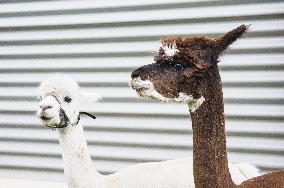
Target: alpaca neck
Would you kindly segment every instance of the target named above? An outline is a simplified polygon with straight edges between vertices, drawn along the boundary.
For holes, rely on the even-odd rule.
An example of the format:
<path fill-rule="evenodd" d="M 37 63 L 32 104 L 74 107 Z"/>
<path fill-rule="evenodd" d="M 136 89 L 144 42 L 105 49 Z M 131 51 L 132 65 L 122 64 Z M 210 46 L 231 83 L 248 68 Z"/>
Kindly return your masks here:
<path fill-rule="evenodd" d="M 201 106 L 195 112 L 191 112 L 193 136 L 193 152 L 195 188 L 228 188 L 235 187 L 229 172 L 226 148 L 225 128 L 223 96 L 221 82 L 217 66 L 211 67 L 212 72 L 204 77 L 207 77 L 205 83 L 201 84 L 205 100 Z"/>
<path fill-rule="evenodd" d="M 63 129 L 58 129 L 59 139 L 60 144 L 63 150 L 62 155 L 64 163 L 64 173 L 67 178 L 67 180 L 69 187 L 84 187 L 80 184 L 86 180 L 90 180 L 90 178 L 94 181 L 98 181 L 101 175 L 95 170 L 89 153 L 87 148 L 87 144 L 84 136 L 83 129 L 81 122 L 79 122 L 78 125 L 73 126 L 69 126 Z"/>

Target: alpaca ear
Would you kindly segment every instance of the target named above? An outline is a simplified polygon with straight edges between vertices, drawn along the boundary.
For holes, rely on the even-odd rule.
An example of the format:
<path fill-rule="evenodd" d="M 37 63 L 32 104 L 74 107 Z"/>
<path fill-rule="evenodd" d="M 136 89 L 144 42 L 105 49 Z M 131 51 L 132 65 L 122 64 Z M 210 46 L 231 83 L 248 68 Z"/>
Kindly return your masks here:
<path fill-rule="evenodd" d="M 238 27 L 216 39 L 215 40 L 215 49 L 214 51 L 217 56 L 221 54 L 224 50 L 226 50 L 229 46 L 230 45 L 239 38 L 248 30 L 249 26 L 243 25 L 242 25 Z"/>
<path fill-rule="evenodd" d="M 102 99 L 103 98 L 99 95 L 95 93 L 81 92 L 80 93 L 80 104 L 88 104 L 96 102 Z"/>

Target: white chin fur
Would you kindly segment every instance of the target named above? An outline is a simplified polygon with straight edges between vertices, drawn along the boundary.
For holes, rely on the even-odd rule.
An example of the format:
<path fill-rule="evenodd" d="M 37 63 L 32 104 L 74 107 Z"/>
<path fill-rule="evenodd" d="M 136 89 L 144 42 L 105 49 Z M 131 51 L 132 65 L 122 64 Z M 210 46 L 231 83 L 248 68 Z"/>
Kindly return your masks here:
<path fill-rule="evenodd" d="M 37 116 L 41 123 L 46 126 L 50 127 L 54 127 L 60 123 L 60 117 L 55 115 L 55 113 L 50 112 L 52 113 L 49 113 L 45 114 L 45 117 L 50 119 L 46 119 L 46 120 L 41 118 L 41 117 L 43 114 L 42 110 L 40 109 L 38 109 L 37 112 Z"/>
<path fill-rule="evenodd" d="M 171 102 L 171 101 L 176 102 L 182 102 L 187 103 L 191 112 L 193 112 L 197 110 L 205 100 L 206 99 L 202 96 L 198 99 L 194 99 L 192 95 L 188 95 L 182 92 L 180 92 L 178 97 L 174 98 L 168 98 L 163 96 L 155 90 L 154 86 L 152 82 L 148 80 L 143 81 L 140 77 L 138 77 L 133 79 L 132 79 L 129 84 L 131 88 L 135 89 L 138 95 L 142 97 L 147 98 L 155 99 L 160 101 Z"/>
<path fill-rule="evenodd" d="M 40 120 L 42 124 L 48 127 L 56 127 L 60 122 L 60 118 L 59 117 L 56 117 L 52 118 L 48 120 L 41 120 L 43 119 Z"/>

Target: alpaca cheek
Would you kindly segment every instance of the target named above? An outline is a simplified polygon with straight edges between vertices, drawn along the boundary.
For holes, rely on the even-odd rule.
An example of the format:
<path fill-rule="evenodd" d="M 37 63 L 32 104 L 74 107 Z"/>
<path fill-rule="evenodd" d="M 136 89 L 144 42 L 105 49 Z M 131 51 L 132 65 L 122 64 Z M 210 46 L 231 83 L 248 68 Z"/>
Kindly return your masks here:
<path fill-rule="evenodd" d="M 156 91 L 162 95 L 167 98 L 173 98 L 178 97 L 179 93 L 179 83 L 175 80 L 177 80 L 176 78 L 168 77 L 165 78 L 157 80 L 159 81 L 154 81 L 153 84 L 155 88 Z"/>

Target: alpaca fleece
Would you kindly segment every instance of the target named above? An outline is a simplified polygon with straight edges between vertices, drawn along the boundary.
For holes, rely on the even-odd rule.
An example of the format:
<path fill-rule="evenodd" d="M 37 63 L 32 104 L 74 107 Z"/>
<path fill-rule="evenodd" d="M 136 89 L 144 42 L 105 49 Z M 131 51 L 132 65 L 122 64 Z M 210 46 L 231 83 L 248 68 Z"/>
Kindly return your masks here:
<path fill-rule="evenodd" d="M 237 28 L 216 39 L 211 39 L 207 37 L 196 36 L 183 38 L 181 37 L 166 37 L 161 40 L 162 45 L 157 52 L 154 58 L 155 63 L 143 66 L 132 72 L 132 79 L 139 78 L 143 81 L 147 81 L 152 83 L 156 92 L 163 97 L 173 99 L 178 97 L 181 92 L 196 99 L 205 98 L 204 102 L 194 111 L 190 112 L 192 120 L 193 140 L 194 181 L 196 188 L 233 188 L 237 187 L 246 188 L 284 188 L 284 170 L 277 171 L 250 179 L 244 182 L 240 185 L 236 185 L 233 181 L 229 171 L 226 148 L 226 142 L 223 98 L 222 85 L 217 63 L 219 62 L 218 58 L 227 48 L 247 31 L 248 27 L 243 24 Z M 140 96 L 145 96 L 144 89 L 135 89 Z"/>

